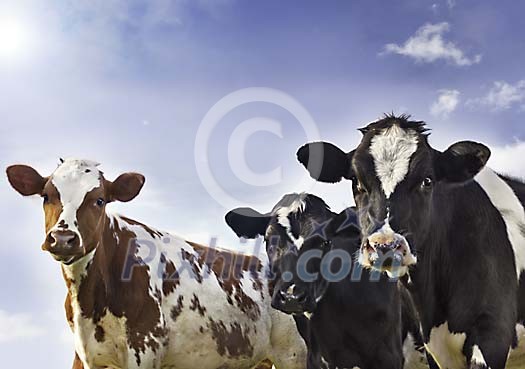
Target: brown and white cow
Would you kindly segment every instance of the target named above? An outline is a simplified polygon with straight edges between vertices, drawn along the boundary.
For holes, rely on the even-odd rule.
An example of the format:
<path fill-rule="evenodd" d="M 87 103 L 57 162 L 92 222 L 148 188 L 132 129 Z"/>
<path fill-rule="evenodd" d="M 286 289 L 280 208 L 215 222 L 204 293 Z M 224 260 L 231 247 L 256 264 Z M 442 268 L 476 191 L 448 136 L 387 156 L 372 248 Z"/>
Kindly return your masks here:
<path fill-rule="evenodd" d="M 7 168 L 8 181 L 22 196 L 41 195 L 44 203 L 46 237 L 42 247 L 60 262 L 68 292 L 65 304 L 67 318 L 75 337 L 75 368 L 162 368 L 185 369 L 250 368 L 269 358 L 278 369 L 298 369 L 306 366 L 306 347 L 296 328 L 294 319 L 271 308 L 268 281 L 263 274 L 264 266 L 257 258 L 204 247 L 121 216 L 106 214 L 106 204 L 115 201 L 128 202 L 138 195 L 146 179 L 141 174 L 125 173 L 112 182 L 105 179 L 96 162 L 84 160 L 68 159 L 61 163 L 51 176 L 43 177 L 33 168 L 23 165 L 14 165 Z"/>

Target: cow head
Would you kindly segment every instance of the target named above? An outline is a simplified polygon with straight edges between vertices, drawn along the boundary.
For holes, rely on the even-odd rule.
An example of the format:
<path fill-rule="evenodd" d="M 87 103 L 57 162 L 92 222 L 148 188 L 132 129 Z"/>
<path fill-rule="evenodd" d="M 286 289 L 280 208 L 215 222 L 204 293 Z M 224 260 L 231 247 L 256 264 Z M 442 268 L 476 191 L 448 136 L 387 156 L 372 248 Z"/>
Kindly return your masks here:
<path fill-rule="evenodd" d="M 46 234 L 42 249 L 51 253 L 55 259 L 67 265 L 74 263 L 96 248 L 102 237 L 102 230 L 108 220 L 105 211 L 106 204 L 113 201 L 129 201 L 137 196 L 143 185 L 145 180 L 142 175 L 134 173 L 126 173 L 121 175 L 113 182 L 106 180 L 95 162 L 85 160 L 69 159 L 61 160 L 59 167 L 48 177 L 43 177 L 32 167 L 24 165 L 14 165 L 7 168 L 8 179 L 13 188 L 24 196 L 38 195 L 42 197 L 45 216 L 45 230 Z"/>
<path fill-rule="evenodd" d="M 260 235 L 264 236 L 266 249 L 275 281 L 272 299 L 272 306 L 286 313 L 299 314 L 306 312 L 313 312 L 326 290 L 329 282 L 322 278 L 320 271 L 322 258 L 331 250 L 331 238 L 335 232 L 333 220 L 336 216 L 321 199 L 315 196 L 303 193 L 285 195 L 277 204 L 269 214 L 262 214 L 250 208 L 240 208 L 230 211 L 226 216 L 226 221 L 239 237 L 254 238 Z M 354 223 L 351 232 L 358 235 Z"/>
<path fill-rule="evenodd" d="M 362 244 L 360 252 L 360 261 L 364 266 L 401 275 L 405 274 L 409 266 L 416 263 L 416 254 L 420 252 L 431 230 L 432 218 L 432 201 L 434 192 L 451 184 L 460 184 L 470 180 L 483 168 L 490 156 L 490 150 L 482 144 L 466 141 L 455 143 L 443 152 L 433 149 L 428 142 L 428 134 L 423 121 L 409 121 L 409 116 L 398 116 L 388 115 L 360 130 L 363 134 L 361 142 L 355 150 L 346 153 L 331 144 L 322 142 L 306 144 L 298 150 L 297 158 L 306 167 L 312 177 L 322 182 L 334 183 L 345 179 L 352 180 L 353 193 L 358 210 L 362 236 Z"/>

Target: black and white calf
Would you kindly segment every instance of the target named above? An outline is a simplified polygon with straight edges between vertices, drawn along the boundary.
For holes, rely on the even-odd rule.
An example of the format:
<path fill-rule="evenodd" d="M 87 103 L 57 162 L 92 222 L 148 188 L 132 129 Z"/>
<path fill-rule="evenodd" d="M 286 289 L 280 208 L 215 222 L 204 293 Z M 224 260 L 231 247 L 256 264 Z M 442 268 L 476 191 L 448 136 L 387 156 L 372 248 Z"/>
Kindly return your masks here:
<path fill-rule="evenodd" d="M 398 283 L 389 279 L 385 273 L 371 273 L 352 261 L 360 246 L 360 233 L 355 212 L 350 208 L 338 215 L 330 211 L 324 201 L 314 195 L 304 194 L 287 194 L 277 204 L 269 214 L 264 215 L 247 208 L 236 209 L 226 214 L 226 221 L 238 236 L 250 238 L 263 234 L 275 279 L 272 303 L 273 307 L 290 314 L 305 315 L 309 318 L 309 330 L 306 338 L 308 349 L 308 368 L 359 368 L 394 369 L 403 367 L 402 332 L 411 346 L 405 349 L 414 350 L 414 338 L 418 342 L 419 326 L 409 306 L 401 313 L 401 297 Z M 411 355 L 412 360 L 419 360 L 419 355 Z M 404 303 L 411 303 L 409 299 L 404 299 Z"/>
<path fill-rule="evenodd" d="M 387 116 L 361 129 L 363 135 L 360 145 L 353 151 L 345 153 L 330 143 L 310 143 L 300 148 L 297 154 L 300 162 L 306 166 L 312 176 L 320 181 L 334 183 L 344 178 L 352 181 L 354 196 L 358 208 L 363 242 L 360 253 L 360 262 L 367 267 L 383 269 L 382 263 L 376 264 L 382 253 L 387 252 L 400 263 L 401 274 L 407 272 L 411 281 L 409 285 L 421 318 L 426 347 L 442 368 L 454 369 L 471 368 L 504 369 L 510 349 L 516 344 L 516 323 L 525 319 L 525 277 L 522 272 L 525 268 L 525 184 L 498 174 L 485 166 L 491 151 L 482 144 L 467 141 L 455 143 L 442 153 L 429 145 L 424 122 L 409 120 L 408 116 Z"/>

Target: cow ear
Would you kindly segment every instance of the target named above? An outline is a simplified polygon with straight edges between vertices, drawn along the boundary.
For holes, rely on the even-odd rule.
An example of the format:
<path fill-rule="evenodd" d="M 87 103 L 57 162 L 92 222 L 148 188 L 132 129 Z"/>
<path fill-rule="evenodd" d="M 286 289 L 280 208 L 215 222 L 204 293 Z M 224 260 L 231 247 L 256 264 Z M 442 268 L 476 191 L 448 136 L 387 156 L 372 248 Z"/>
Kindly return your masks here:
<path fill-rule="evenodd" d="M 18 192 L 24 196 L 29 196 L 37 194 L 42 194 L 45 185 L 47 181 L 47 178 L 42 177 L 36 170 L 29 166 L 25 165 L 11 165 L 6 170 L 8 180 L 12 187 Z"/>
<path fill-rule="evenodd" d="M 453 183 L 458 183 L 470 180 L 479 173 L 479 172 L 486 164 L 491 154 L 490 149 L 484 145 L 479 143 L 468 141 L 462 141 L 454 144 L 445 151 L 436 155 L 434 167 L 435 168 L 436 180 Z"/>
<path fill-rule="evenodd" d="M 235 232 L 238 237 L 250 238 L 255 238 L 259 235 L 264 235 L 272 216 L 262 214 L 251 208 L 237 208 L 228 212 L 225 217 L 225 220 L 229 227 Z"/>
<path fill-rule="evenodd" d="M 136 173 L 124 173 L 119 176 L 115 181 L 111 182 L 110 181 L 109 201 L 116 201 L 127 202 L 135 198 L 139 193 L 143 186 L 145 182 L 145 178 L 143 175 Z"/>
<path fill-rule="evenodd" d="M 333 144 L 325 142 L 315 142 L 306 144 L 297 151 L 297 159 L 308 171 L 313 179 L 321 182 L 332 183 L 340 182 L 343 178 L 350 179 L 353 177 L 351 166 L 352 157 L 354 152 L 345 153 Z"/>

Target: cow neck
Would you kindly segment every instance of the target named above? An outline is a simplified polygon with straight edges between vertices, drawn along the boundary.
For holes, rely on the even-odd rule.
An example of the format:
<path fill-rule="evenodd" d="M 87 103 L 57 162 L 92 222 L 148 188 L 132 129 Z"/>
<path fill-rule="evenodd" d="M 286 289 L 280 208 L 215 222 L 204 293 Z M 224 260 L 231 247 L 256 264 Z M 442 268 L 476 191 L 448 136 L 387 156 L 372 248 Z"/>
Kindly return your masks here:
<path fill-rule="evenodd" d="M 418 252 L 418 262 L 415 266 L 411 267 L 409 272 L 410 280 L 408 287 L 414 297 L 416 304 L 421 315 L 422 324 L 426 334 L 428 334 L 427 329 L 446 320 L 446 296 L 449 296 L 450 280 L 450 274 L 447 269 L 451 266 L 446 262 L 450 257 L 449 249 L 450 245 L 447 235 L 442 232 L 443 227 L 432 227 L 428 235 L 425 240 L 421 242 L 423 252 Z M 447 215 L 443 212 L 444 208 L 439 206 L 439 211 L 434 213 L 440 220 L 433 219 L 432 222 L 437 221 L 447 230 L 447 225 L 443 224 L 443 219 L 447 219 Z M 442 201 L 439 197 L 435 202 Z"/>
<path fill-rule="evenodd" d="M 427 328 L 432 327 L 436 319 L 440 319 L 440 315 L 436 312 L 441 309 L 437 305 L 438 301 L 437 294 L 439 276 L 439 271 L 432 261 L 433 257 L 427 254 L 417 258 L 419 259 L 417 265 L 411 268 L 409 274 L 409 282 L 407 286 L 413 297 L 416 305 L 420 314 L 420 317 L 425 334 L 429 334 Z M 428 242 L 426 246 L 432 246 Z"/>
<path fill-rule="evenodd" d="M 117 242 L 118 226 L 116 221 L 112 215 L 104 215 L 102 233 L 97 242 L 86 255 L 71 265 L 66 265 L 62 264 L 62 271 L 71 298 L 77 298 L 83 288 L 82 294 L 85 294 L 86 287 L 100 297 L 103 290 L 105 298 L 112 291 L 111 286 L 115 283 L 111 279 L 110 266 L 112 266 Z"/>

